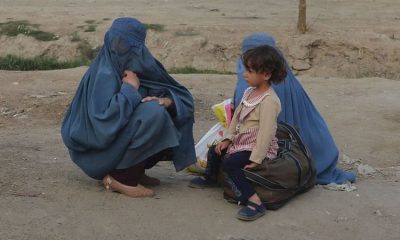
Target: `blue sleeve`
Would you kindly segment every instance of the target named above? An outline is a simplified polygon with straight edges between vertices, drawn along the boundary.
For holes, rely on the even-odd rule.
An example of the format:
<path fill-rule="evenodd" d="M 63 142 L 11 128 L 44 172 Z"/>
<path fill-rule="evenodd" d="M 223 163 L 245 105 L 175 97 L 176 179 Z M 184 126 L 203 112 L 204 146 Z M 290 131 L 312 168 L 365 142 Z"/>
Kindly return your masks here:
<path fill-rule="evenodd" d="M 181 99 L 169 89 L 153 89 L 149 91 L 149 96 L 166 97 L 170 97 L 173 101 L 173 106 L 172 106 L 167 110 L 170 112 L 172 119 L 178 127 L 184 124 L 190 116 L 186 110 L 185 112 L 185 106 Z"/>
<path fill-rule="evenodd" d="M 88 139 L 88 142 L 93 143 L 95 148 L 103 148 L 108 146 L 118 135 L 120 130 L 126 126 L 136 108 L 141 103 L 141 96 L 137 89 L 126 83 L 122 83 L 115 81 L 110 81 L 109 79 L 102 77 L 97 77 L 96 81 L 93 86 L 90 99 L 88 103 L 88 113 L 90 121 L 89 125 L 92 129 L 93 135 L 89 136 L 94 139 Z"/>

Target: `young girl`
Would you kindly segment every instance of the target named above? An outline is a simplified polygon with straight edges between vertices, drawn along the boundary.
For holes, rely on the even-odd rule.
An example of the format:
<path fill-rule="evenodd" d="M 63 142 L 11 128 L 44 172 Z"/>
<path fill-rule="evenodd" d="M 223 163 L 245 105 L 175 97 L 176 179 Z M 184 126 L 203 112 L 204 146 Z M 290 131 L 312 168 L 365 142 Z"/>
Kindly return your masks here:
<path fill-rule="evenodd" d="M 271 85 L 283 81 L 286 75 L 286 69 L 284 60 L 276 50 L 269 46 L 260 46 L 244 53 L 243 60 L 246 69 L 244 76 L 250 86 L 245 92 L 241 102 L 235 111 L 226 139 L 219 143 L 213 148 L 210 149 L 208 160 L 208 164 L 204 178 L 196 178 L 191 181 L 190 186 L 200 188 L 207 187 L 216 185 L 216 178 L 221 160 L 223 169 L 230 181 L 232 188 L 240 202 L 247 202 L 247 206 L 243 207 L 238 213 L 237 217 L 242 220 L 254 220 L 264 215 L 266 210 L 259 197 L 243 173 L 242 169 L 251 169 L 262 163 L 262 161 L 276 158 L 278 148 L 276 136 L 277 118 L 281 110 L 280 101 L 273 89 Z M 225 153 L 229 154 L 224 157 Z"/>

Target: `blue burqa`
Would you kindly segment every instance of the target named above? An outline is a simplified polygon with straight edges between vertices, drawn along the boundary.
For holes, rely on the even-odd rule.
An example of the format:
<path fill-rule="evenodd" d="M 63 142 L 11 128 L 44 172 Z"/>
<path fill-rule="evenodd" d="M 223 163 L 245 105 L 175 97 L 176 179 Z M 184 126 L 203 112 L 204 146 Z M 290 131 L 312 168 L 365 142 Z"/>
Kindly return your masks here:
<path fill-rule="evenodd" d="M 323 184 L 335 183 L 340 184 L 348 181 L 355 182 L 355 174 L 336 168 L 339 152 L 326 124 L 324 120 L 299 82 L 293 74 L 287 63 L 287 76 L 284 82 L 273 86 L 273 87 L 280 99 L 282 106 L 282 110 L 277 120 L 282 121 L 296 127 L 305 143 L 309 148 L 316 165 L 317 175 L 317 184 Z M 245 38 L 242 45 L 242 51 L 243 53 L 252 48 L 263 45 L 268 45 L 274 47 L 280 52 L 276 46 L 274 38 L 270 35 L 263 33 L 255 33 Z M 238 79 L 234 96 L 234 102 L 235 108 L 239 104 L 244 92 L 248 85 L 243 76 L 245 69 L 241 59 L 239 58 L 237 64 L 237 75 Z"/>
<path fill-rule="evenodd" d="M 174 80 L 151 54 L 145 45 L 146 31 L 144 25 L 134 18 L 120 18 L 115 20 L 105 36 L 103 47 L 83 77 L 63 121 L 61 131 L 63 140 L 69 151 L 71 159 L 89 176 L 96 179 L 101 179 L 112 170 L 128 168 L 141 162 L 167 148 L 173 148 L 173 162 L 177 171 L 196 162 L 193 134 L 194 112 L 193 98 L 187 89 Z M 146 96 L 170 97 L 174 102 L 174 109 L 170 112 L 156 101 L 142 103 L 141 99 Z M 121 82 L 123 71 L 127 69 L 134 71 L 140 79 L 140 86 L 138 90 L 129 84 Z"/>

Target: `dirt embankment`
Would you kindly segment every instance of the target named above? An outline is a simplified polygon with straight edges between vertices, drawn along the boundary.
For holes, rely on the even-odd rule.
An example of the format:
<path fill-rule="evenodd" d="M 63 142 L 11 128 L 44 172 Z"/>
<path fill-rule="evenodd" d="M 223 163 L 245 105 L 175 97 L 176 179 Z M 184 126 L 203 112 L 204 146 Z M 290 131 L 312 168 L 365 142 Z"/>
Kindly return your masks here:
<path fill-rule="evenodd" d="M 71 60 L 96 50 L 102 43 L 104 34 L 115 17 L 126 15 L 137 17 L 149 25 L 147 44 L 156 57 L 169 69 L 190 66 L 200 69 L 210 69 L 228 72 L 235 72 L 235 64 L 240 51 L 240 44 L 244 36 L 252 32 L 269 32 L 276 37 L 278 45 L 283 51 L 289 63 L 298 74 L 326 77 L 336 76 L 350 78 L 371 77 L 375 76 L 393 79 L 400 79 L 400 17 L 395 10 L 400 8 L 399 1 L 308 1 L 308 23 L 309 31 L 304 35 L 297 34 L 294 28 L 296 23 L 297 5 L 289 1 L 274 3 L 255 2 L 249 5 L 237 1 L 233 2 L 161 1 L 155 2 L 137 1 L 133 6 L 122 0 L 115 5 L 103 0 L 78 3 L 72 0 L 59 3 L 49 3 L 43 0 L 28 8 L 25 0 L 3 2 L 0 22 L 5 23 L 11 21 L 26 20 L 31 24 L 39 24 L 39 29 L 56 34 L 57 40 L 44 42 L 22 34 L 10 37 L 0 33 L 0 56 L 11 54 L 25 57 L 42 56 L 55 57 L 61 60 Z M 88 12 L 83 9 L 93 8 L 98 10 Z M 260 9 L 259 4 L 266 6 L 264 10 Z"/>

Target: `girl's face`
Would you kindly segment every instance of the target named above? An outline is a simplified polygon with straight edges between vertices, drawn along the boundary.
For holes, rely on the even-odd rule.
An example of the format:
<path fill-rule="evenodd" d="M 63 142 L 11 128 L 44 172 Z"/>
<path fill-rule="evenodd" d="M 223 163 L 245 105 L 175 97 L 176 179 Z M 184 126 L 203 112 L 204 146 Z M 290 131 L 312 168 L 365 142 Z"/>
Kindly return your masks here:
<path fill-rule="evenodd" d="M 259 86 L 264 84 L 269 85 L 269 81 L 268 81 L 271 76 L 271 73 L 265 72 L 258 73 L 255 71 L 251 69 L 246 69 L 244 75 L 245 80 L 247 81 L 250 86 L 255 87 L 259 87 Z"/>

